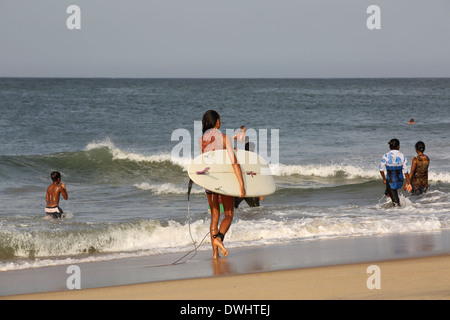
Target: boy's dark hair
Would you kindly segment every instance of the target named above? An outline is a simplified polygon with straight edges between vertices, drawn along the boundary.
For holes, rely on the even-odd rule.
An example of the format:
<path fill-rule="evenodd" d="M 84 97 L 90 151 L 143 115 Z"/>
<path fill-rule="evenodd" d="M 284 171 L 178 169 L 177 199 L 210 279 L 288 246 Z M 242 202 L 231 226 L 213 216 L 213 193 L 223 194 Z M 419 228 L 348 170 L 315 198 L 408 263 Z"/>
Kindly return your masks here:
<path fill-rule="evenodd" d="M 390 149 L 393 150 L 397 149 L 400 145 L 400 143 L 398 139 L 391 139 L 389 142 Z"/>
<path fill-rule="evenodd" d="M 416 150 L 421 151 L 419 152 L 424 152 L 425 150 L 425 146 L 424 142 L 420 141 L 418 141 L 415 146 Z"/>
<path fill-rule="evenodd" d="M 51 174 L 51 178 L 53 182 L 56 182 L 60 177 L 61 179 L 61 175 L 60 172 L 56 171 L 53 171 Z"/>

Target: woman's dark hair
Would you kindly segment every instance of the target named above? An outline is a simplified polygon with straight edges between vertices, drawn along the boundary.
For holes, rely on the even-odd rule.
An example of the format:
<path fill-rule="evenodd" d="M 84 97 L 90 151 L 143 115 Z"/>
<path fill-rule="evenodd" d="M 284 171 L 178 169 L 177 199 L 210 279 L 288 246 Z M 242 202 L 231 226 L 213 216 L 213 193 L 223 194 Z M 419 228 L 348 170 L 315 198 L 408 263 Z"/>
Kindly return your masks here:
<path fill-rule="evenodd" d="M 389 142 L 390 149 L 393 150 L 397 149 L 400 145 L 400 143 L 398 139 L 391 139 Z"/>
<path fill-rule="evenodd" d="M 424 152 L 425 150 L 425 146 L 424 142 L 420 141 L 418 141 L 415 146 L 416 150 L 421 151 L 419 152 Z"/>
<path fill-rule="evenodd" d="M 203 135 L 207 130 L 213 129 L 216 124 L 218 119 L 220 119 L 220 116 L 216 111 L 212 110 L 207 110 L 203 116 L 202 123 L 202 131 Z"/>

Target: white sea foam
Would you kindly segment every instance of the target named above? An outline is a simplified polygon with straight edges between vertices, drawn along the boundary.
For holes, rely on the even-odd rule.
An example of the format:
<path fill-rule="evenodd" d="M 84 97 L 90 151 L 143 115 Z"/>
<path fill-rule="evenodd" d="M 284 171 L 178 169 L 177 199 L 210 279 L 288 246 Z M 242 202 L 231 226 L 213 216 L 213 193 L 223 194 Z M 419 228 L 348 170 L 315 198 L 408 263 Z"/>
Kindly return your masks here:
<path fill-rule="evenodd" d="M 339 175 L 348 178 L 348 179 L 361 178 L 375 179 L 380 177 L 379 171 L 375 170 L 368 170 L 361 168 L 349 165 L 338 165 L 340 164 L 322 165 L 315 164 L 309 165 L 290 165 L 280 164 L 278 165 L 272 165 L 271 168 L 272 174 L 279 176 L 284 176 L 299 175 L 306 176 L 329 177 L 333 177 Z"/>
<path fill-rule="evenodd" d="M 187 194 L 187 187 L 182 187 L 169 183 L 155 184 L 151 184 L 147 182 L 143 182 L 139 184 L 135 184 L 134 187 L 138 189 L 147 191 L 151 191 L 155 194 L 159 195 L 166 194 Z M 193 187 L 191 191 L 191 194 L 200 194 L 204 193 L 204 189 L 201 189 L 197 187 Z"/>
<path fill-rule="evenodd" d="M 256 242 L 264 244 L 268 244 L 282 242 L 288 242 L 294 239 L 301 240 L 336 237 L 355 236 L 361 236 L 385 234 L 424 231 L 431 231 L 441 229 L 441 224 L 439 220 L 435 218 L 423 219 L 400 217 L 396 219 L 383 218 L 375 219 L 368 217 L 357 219 L 346 217 L 337 217 L 333 218 L 325 217 L 316 217 L 314 218 L 305 218 L 286 221 L 265 220 L 263 221 L 239 221 L 234 224 L 227 236 L 227 241 L 240 243 L 244 242 Z"/>
<path fill-rule="evenodd" d="M 170 161 L 172 160 L 170 154 L 150 155 L 145 155 L 128 151 L 125 151 L 121 149 L 116 147 L 112 141 L 108 138 L 100 141 L 96 141 L 89 143 L 84 150 L 89 151 L 94 150 L 100 148 L 107 148 L 112 155 L 113 160 L 127 160 L 137 162 L 159 162 Z"/>
<path fill-rule="evenodd" d="M 381 179 L 379 171 L 377 167 L 369 169 L 351 165 L 341 164 L 307 164 L 303 165 L 297 164 L 272 164 L 270 167 L 271 173 L 275 176 L 291 176 L 296 175 L 318 177 L 324 178 L 335 177 L 350 179 L 365 179 L 372 180 Z M 113 160 L 127 160 L 137 162 L 163 162 L 167 161 L 179 166 L 186 172 L 192 160 L 191 158 L 176 157 L 169 154 L 147 155 L 126 151 L 116 147 L 108 137 L 107 139 L 92 142 L 87 145 L 85 150 L 87 151 L 107 147 L 112 156 Z M 430 169 L 429 176 L 430 182 L 441 182 L 450 183 L 450 173 L 444 172 L 436 172 Z"/>
<path fill-rule="evenodd" d="M 0 263 L 0 271 L 37 267 L 66 263 L 70 259 L 93 261 L 176 252 L 185 252 L 192 249 L 193 245 L 190 233 L 197 244 L 204 239 L 200 250 L 210 249 L 209 226 L 209 217 L 193 220 L 189 228 L 188 222 L 183 223 L 172 221 L 163 224 L 155 220 L 143 220 L 135 222 L 122 223 L 102 228 L 94 228 L 80 232 L 64 232 L 60 234 L 45 232 L 30 233 L 16 232 L 2 233 L 2 239 L 7 238 L 14 251 L 14 256 L 24 258 L 23 261 L 16 262 L 7 261 Z M 420 205 L 402 197 L 403 208 L 398 209 L 390 208 L 387 201 L 372 208 L 336 208 L 336 212 L 331 213 L 288 211 L 281 209 L 272 213 L 271 217 L 255 219 L 236 218 L 226 236 L 227 246 L 236 247 L 276 244 L 325 238 L 348 237 L 401 233 L 435 231 L 450 227 L 448 213 L 442 211 L 442 206 L 429 205 L 425 211 Z"/>
<path fill-rule="evenodd" d="M 430 170 L 429 173 L 429 181 L 432 182 L 440 182 L 449 183 L 450 181 L 450 173 L 442 172 L 435 172 Z"/>

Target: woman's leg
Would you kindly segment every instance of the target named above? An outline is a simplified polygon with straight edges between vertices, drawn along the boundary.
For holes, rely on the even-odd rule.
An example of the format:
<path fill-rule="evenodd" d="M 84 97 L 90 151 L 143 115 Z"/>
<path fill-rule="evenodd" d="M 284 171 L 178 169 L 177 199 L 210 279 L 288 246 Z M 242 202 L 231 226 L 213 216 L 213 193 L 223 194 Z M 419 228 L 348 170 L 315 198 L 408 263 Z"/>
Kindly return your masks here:
<path fill-rule="evenodd" d="M 234 197 L 226 196 L 222 196 L 222 201 L 224 209 L 224 214 L 225 216 L 220 225 L 218 232 L 213 235 L 213 243 L 219 248 L 221 252 L 224 256 L 228 256 L 228 250 L 224 247 L 223 242 L 224 237 L 231 225 L 233 219 L 234 213 Z"/>
<path fill-rule="evenodd" d="M 219 195 L 217 194 L 211 193 L 213 194 L 207 193 L 208 202 L 210 207 L 211 213 L 211 219 L 210 230 L 211 242 L 213 250 L 213 257 L 214 259 L 218 258 L 219 255 L 218 246 L 216 245 L 214 235 L 218 233 L 219 232 L 219 228 L 218 226 L 219 222 L 220 214 Z"/>
<path fill-rule="evenodd" d="M 219 229 L 221 233 L 225 235 L 230 227 L 234 216 L 234 197 L 230 196 L 226 196 L 222 195 L 222 201 L 224 209 L 224 214 L 225 216 L 223 220 L 220 225 Z"/>

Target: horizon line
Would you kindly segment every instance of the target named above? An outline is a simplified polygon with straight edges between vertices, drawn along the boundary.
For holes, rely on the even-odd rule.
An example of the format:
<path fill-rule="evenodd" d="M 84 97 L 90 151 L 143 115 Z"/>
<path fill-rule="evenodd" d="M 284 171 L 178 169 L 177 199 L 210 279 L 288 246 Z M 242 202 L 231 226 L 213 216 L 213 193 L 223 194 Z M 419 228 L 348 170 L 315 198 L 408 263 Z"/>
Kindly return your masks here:
<path fill-rule="evenodd" d="M 287 79 L 296 80 L 326 80 L 331 79 L 335 80 L 368 79 L 450 79 L 450 76 L 370 76 L 364 77 L 360 76 L 336 77 L 137 77 L 121 76 L 117 77 L 103 76 L 0 76 L 0 79 L 120 79 L 127 80 L 125 79 L 158 80 L 205 80 L 209 79 L 214 80 L 283 80 Z"/>

